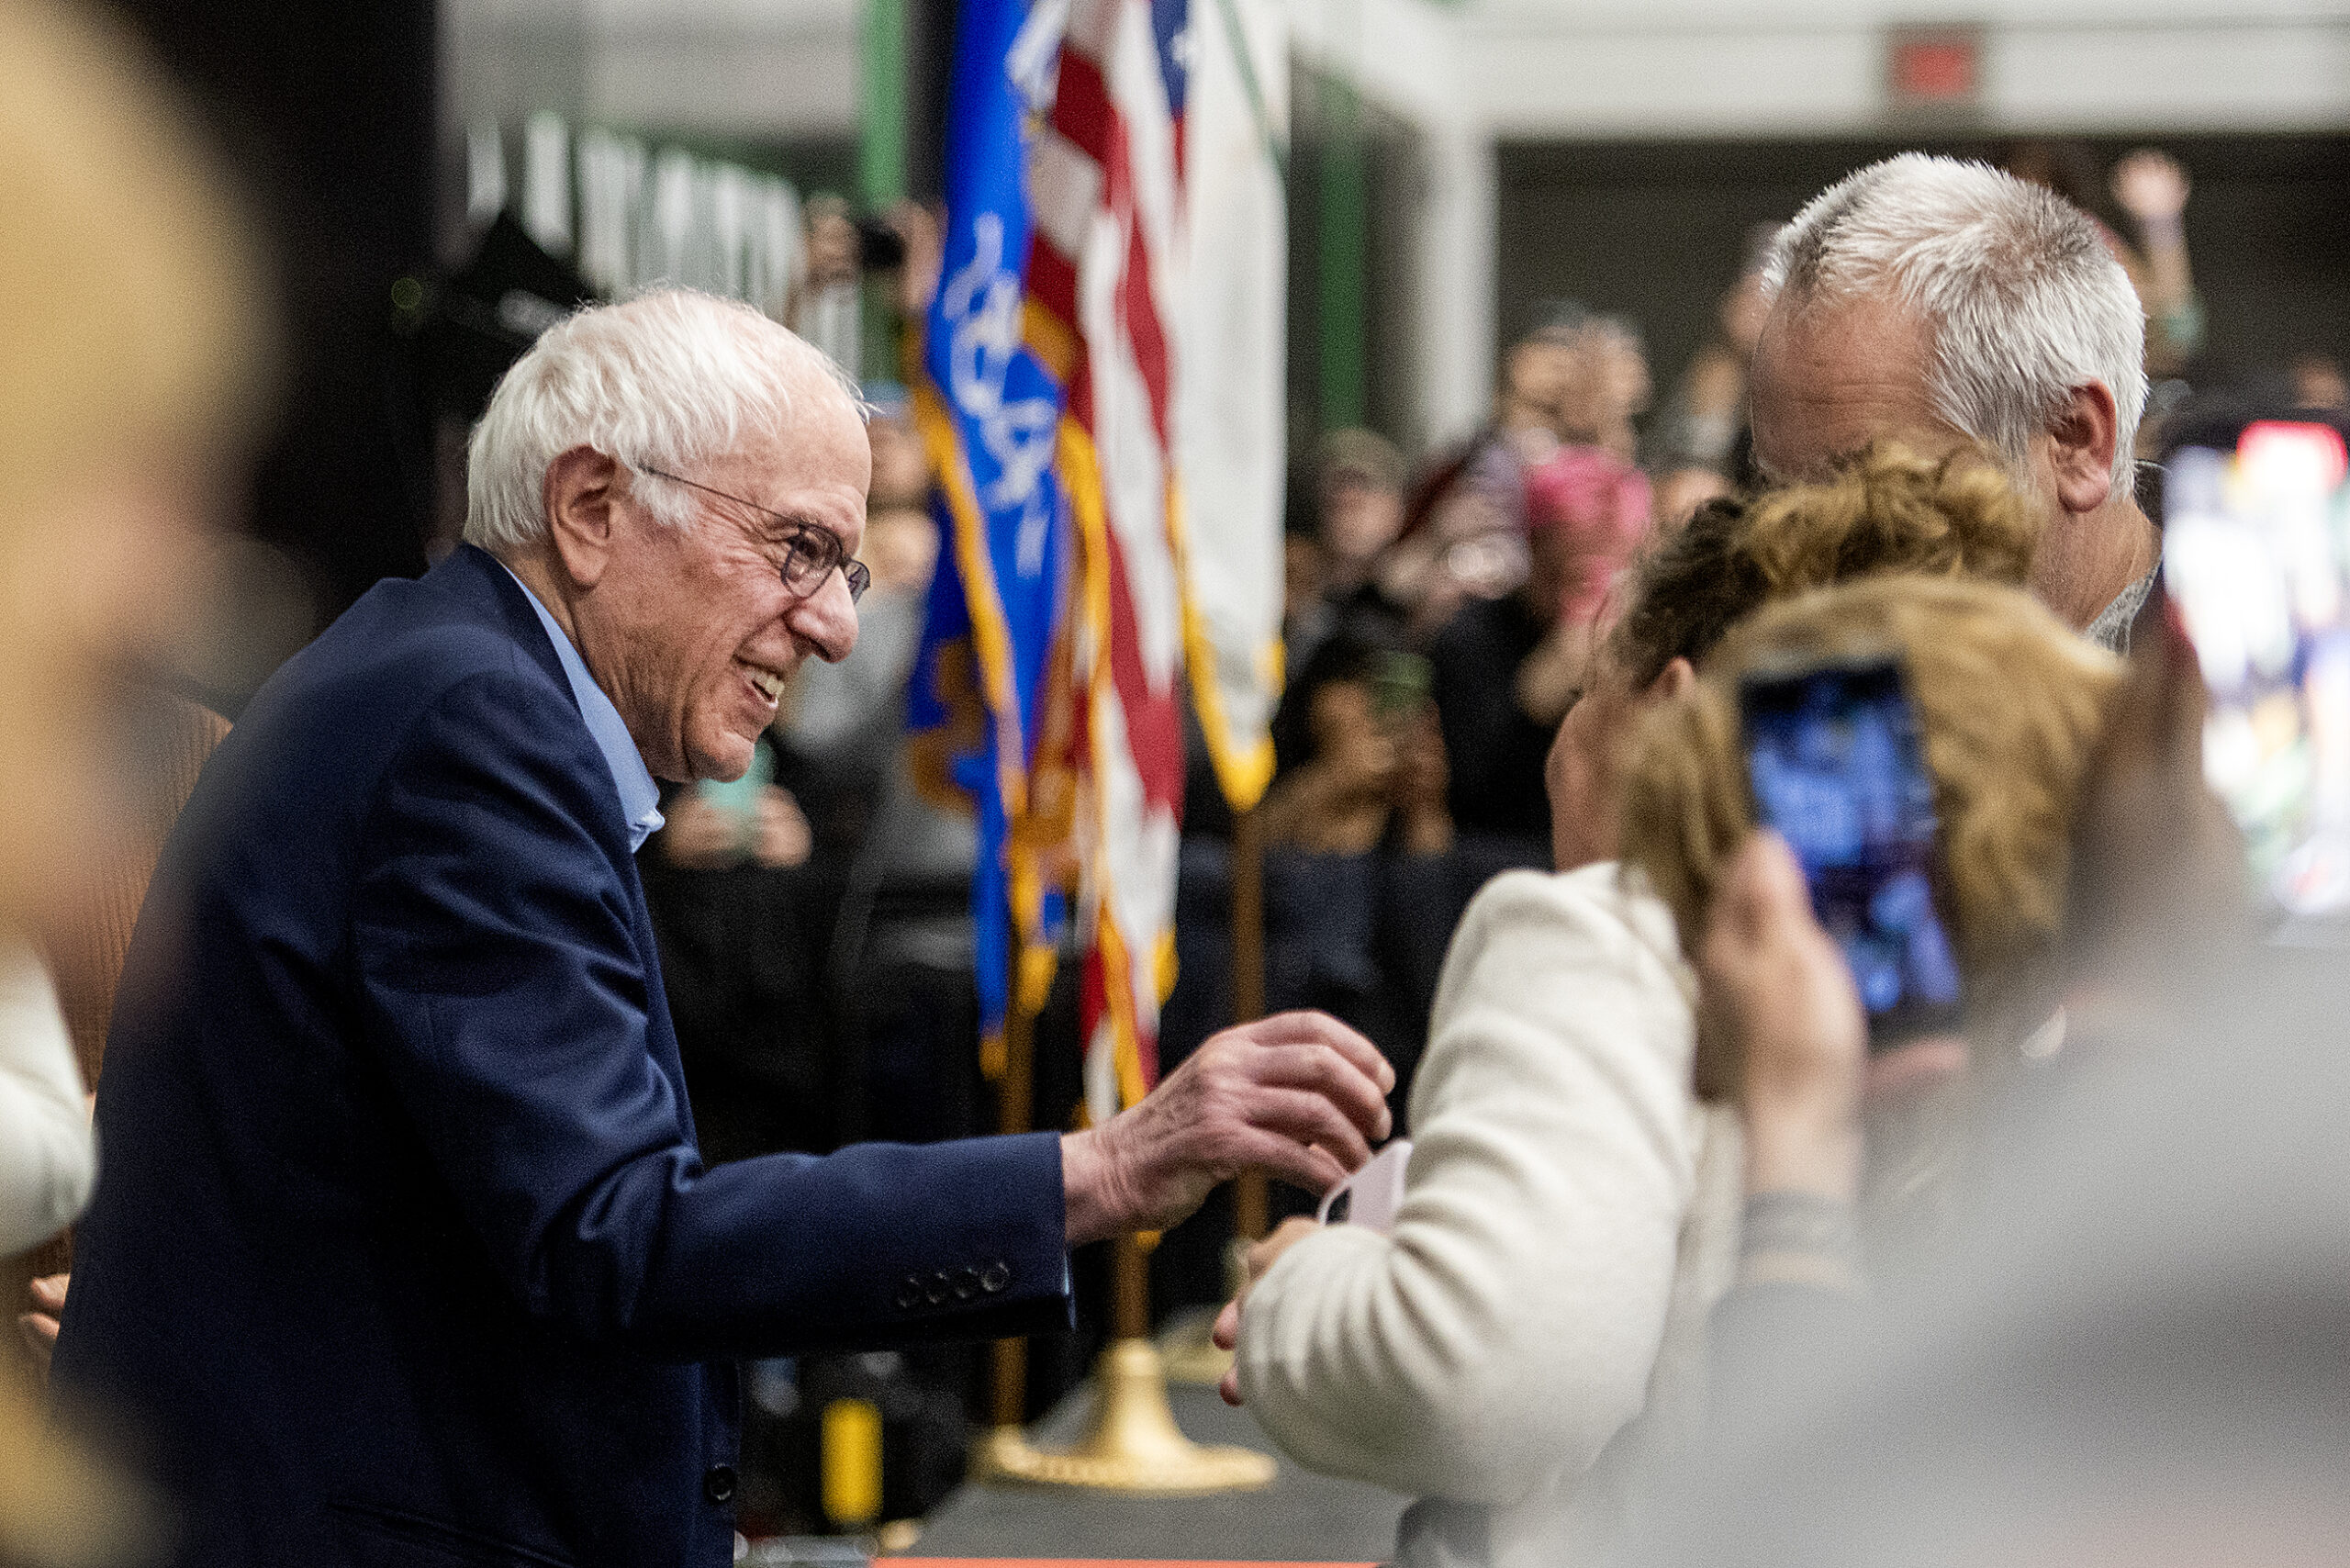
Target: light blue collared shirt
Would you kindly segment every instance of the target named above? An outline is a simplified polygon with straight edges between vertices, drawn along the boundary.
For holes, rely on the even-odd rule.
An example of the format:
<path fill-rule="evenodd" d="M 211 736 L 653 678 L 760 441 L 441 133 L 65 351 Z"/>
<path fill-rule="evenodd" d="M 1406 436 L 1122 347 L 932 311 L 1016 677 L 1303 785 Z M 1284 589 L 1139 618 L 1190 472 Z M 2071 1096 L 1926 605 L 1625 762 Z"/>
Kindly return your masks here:
<path fill-rule="evenodd" d="M 608 765 L 629 833 L 632 854 L 665 823 L 658 807 L 659 790 L 616 708 L 590 676 L 576 647 L 548 610 L 520 577 L 506 568 L 528 599 L 554 647 L 586 724 Z"/>

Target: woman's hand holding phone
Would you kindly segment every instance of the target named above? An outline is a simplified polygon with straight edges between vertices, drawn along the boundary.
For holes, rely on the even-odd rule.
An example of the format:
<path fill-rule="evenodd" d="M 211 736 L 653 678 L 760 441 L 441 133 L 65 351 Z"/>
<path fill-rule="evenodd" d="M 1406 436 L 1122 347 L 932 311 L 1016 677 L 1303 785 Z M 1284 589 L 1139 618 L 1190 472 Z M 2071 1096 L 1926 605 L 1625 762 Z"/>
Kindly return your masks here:
<path fill-rule="evenodd" d="M 1867 1055 L 1868 1024 L 1845 959 L 1813 914 L 1803 874 L 1792 853 L 1774 832 L 1755 832 L 1730 863 L 1717 892 L 1697 953 L 1705 1025 L 1732 1046 L 1746 1130 L 1749 1191 L 1801 1191 L 1849 1202 L 1857 1193 L 1861 1149 L 1859 1112 L 1861 1072 Z"/>
<path fill-rule="evenodd" d="M 1801 868 L 1778 834 L 1764 829 L 1752 834 L 1731 861 L 1718 890 L 1697 955 L 1705 1023 L 1733 1048 L 1747 1144 L 1748 1192 L 1800 1192 L 1848 1203 L 1858 1194 L 1862 1153 L 1862 1113 L 1867 1103 L 1904 1096 L 1953 1076 L 1966 1065 L 1966 1047 L 1953 1036 L 1930 1036 L 1871 1056 L 1866 1017 L 1845 958 L 1815 916 Z"/>

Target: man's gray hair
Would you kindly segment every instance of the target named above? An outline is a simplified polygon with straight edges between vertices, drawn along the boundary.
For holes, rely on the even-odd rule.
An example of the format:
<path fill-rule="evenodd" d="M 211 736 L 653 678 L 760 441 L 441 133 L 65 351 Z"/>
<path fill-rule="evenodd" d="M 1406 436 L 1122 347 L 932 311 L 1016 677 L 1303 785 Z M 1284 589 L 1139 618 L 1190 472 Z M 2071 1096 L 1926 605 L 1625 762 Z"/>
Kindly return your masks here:
<path fill-rule="evenodd" d="M 2073 388 L 2096 380 L 2109 389 L 2117 409 L 2114 483 L 2124 495 L 2132 487 L 2133 440 L 2146 402 L 2143 308 L 2096 222 L 2057 195 L 1983 164 L 1908 152 L 1861 169 L 1814 198 L 1777 237 L 1764 268 L 1764 288 L 1801 303 L 1891 292 L 1921 318 L 1935 343 L 1928 392 L 1940 417 L 2020 465 Z"/>
<path fill-rule="evenodd" d="M 465 541 L 496 554 L 528 545 L 545 534 L 543 485 L 551 461 L 572 447 L 588 446 L 630 466 L 632 490 L 659 521 L 677 527 L 693 516 L 684 487 L 643 475 L 646 466 L 685 473 L 764 432 L 778 431 L 794 414 L 794 400 L 828 379 L 862 409 L 856 386 L 826 355 L 752 307 L 689 290 L 666 288 L 619 304 L 585 308 L 548 329 L 501 379 L 469 440 Z"/>

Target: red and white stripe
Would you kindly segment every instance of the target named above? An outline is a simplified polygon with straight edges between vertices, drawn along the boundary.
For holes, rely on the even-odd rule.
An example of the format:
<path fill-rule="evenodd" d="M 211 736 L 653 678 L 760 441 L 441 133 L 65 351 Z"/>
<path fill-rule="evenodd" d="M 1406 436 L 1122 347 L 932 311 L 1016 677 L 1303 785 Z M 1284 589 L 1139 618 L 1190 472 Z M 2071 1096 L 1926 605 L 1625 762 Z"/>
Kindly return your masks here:
<path fill-rule="evenodd" d="M 1082 740 L 1091 784 L 1084 854 L 1094 935 L 1082 991 L 1089 1112 L 1099 1121 L 1139 1097 L 1156 1079 L 1158 1008 L 1172 978 L 1172 928 L 1183 770 L 1180 692 L 1183 666 L 1182 597 L 1170 526 L 1180 500 L 1173 463 L 1177 375 L 1172 332 L 1184 241 L 1181 127 L 1168 103 L 1147 0 L 1072 0 L 1053 108 L 1032 150 L 1031 192 L 1035 221 L 1028 276 L 1029 299 L 1069 330 L 1063 474 L 1078 511 L 1083 560 L 1078 603 L 1083 689 Z"/>

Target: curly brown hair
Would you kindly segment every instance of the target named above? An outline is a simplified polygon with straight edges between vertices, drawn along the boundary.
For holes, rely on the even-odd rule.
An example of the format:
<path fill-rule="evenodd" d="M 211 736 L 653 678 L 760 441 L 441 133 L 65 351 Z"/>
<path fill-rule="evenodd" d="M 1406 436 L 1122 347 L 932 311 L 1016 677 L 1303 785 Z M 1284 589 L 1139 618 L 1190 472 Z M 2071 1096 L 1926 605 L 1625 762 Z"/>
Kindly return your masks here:
<path fill-rule="evenodd" d="M 1630 676 L 1634 689 L 1646 689 L 1676 656 L 1698 663 L 1737 624 L 1763 606 L 1811 588 L 1887 573 L 1975 577 L 2017 586 L 2027 581 L 2039 539 L 2039 514 L 2017 495 L 2003 471 L 1977 450 L 1964 447 L 1942 458 L 1924 458 L 1896 442 L 1879 441 L 1848 461 L 1829 480 L 1773 490 L 1751 500 L 1727 498 L 1706 502 L 1682 529 L 1662 539 L 1635 565 L 1612 635 L 1611 654 Z"/>
<path fill-rule="evenodd" d="M 2028 593 L 1992 583 L 1913 577 L 1887 577 L 1820 589 L 1765 610 L 1725 637 L 1697 685 L 1648 714 L 1626 759 L 1623 854 L 1673 911 L 1684 947 L 1695 952 L 1722 870 L 1755 825 L 1740 745 L 1737 683 L 1746 672 L 1770 665 L 1896 655 L 1905 666 L 1940 823 L 1939 853 L 1946 915 L 1966 983 L 1969 1012 L 1995 1036 L 2009 1035 L 2030 1009 L 2022 983 L 2053 951 L 2064 914 L 2069 830 L 2083 778 L 2121 672 L 2118 660 L 2076 635 Z"/>

